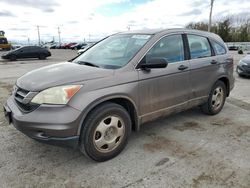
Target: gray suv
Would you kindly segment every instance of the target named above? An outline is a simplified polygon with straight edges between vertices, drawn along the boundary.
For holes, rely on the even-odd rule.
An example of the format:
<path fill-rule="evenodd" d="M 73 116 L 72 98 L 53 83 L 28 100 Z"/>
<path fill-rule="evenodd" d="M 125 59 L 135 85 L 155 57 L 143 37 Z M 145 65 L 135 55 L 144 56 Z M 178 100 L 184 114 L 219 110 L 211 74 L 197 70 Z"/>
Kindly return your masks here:
<path fill-rule="evenodd" d="M 16 128 L 28 136 L 38 141 L 78 148 L 87 156 L 96 161 L 104 161 L 112 158 L 119 154 L 124 148 L 132 130 L 138 131 L 141 125 L 149 121 L 188 109 L 199 105 L 204 113 L 211 115 L 219 113 L 223 107 L 226 98 L 234 86 L 233 67 L 233 60 L 228 54 L 227 48 L 220 37 L 211 33 L 193 30 L 179 29 L 169 29 L 165 30 L 148 30 L 123 32 L 108 37 L 91 47 L 82 54 L 69 62 L 61 63 L 48 66 L 30 72 L 17 79 L 13 93 L 4 106 L 5 115 Z"/>

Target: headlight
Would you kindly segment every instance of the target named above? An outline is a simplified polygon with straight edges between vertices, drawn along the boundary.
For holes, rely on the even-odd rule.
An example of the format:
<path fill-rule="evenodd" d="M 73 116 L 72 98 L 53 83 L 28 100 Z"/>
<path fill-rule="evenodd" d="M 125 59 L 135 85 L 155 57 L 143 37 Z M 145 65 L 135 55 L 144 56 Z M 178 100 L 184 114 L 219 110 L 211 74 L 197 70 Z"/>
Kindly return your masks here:
<path fill-rule="evenodd" d="M 39 93 L 33 98 L 31 102 L 33 103 L 42 104 L 67 104 L 70 99 L 79 91 L 82 86 L 80 85 L 68 85 L 64 86 L 60 86 L 51 88 L 44 90 Z"/>
<path fill-rule="evenodd" d="M 241 60 L 239 62 L 240 65 L 246 65 L 247 67 L 247 63 L 246 63 Z"/>

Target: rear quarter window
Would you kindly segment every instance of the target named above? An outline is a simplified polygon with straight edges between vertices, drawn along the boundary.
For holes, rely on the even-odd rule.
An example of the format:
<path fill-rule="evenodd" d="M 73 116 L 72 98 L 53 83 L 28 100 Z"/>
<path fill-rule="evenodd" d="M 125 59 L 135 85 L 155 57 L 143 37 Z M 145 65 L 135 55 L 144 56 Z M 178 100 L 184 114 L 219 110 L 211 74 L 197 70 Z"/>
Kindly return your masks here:
<path fill-rule="evenodd" d="M 221 55 L 226 54 L 226 50 L 224 46 L 221 44 L 213 40 L 210 40 L 212 46 L 216 55 Z"/>

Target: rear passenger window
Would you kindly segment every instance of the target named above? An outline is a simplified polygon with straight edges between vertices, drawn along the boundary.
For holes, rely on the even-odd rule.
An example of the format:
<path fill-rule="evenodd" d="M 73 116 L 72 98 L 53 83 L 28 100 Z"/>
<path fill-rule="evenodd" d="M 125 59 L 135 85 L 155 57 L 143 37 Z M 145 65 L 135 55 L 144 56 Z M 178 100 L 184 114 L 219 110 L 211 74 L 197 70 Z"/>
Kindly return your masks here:
<path fill-rule="evenodd" d="M 154 45 L 146 55 L 146 61 L 151 58 L 165 58 L 168 63 L 176 62 L 185 60 L 184 59 L 184 52 L 182 36 L 180 35 L 171 35 L 173 36 L 168 36 L 163 38 Z"/>
<path fill-rule="evenodd" d="M 189 44 L 190 53 L 191 59 L 195 59 L 199 58 L 210 57 L 212 55 L 211 50 L 211 48 L 207 38 L 205 37 L 194 35 L 187 35 Z"/>
<path fill-rule="evenodd" d="M 221 55 L 226 54 L 226 49 L 220 44 L 219 43 L 212 40 L 210 40 L 213 48 L 215 52 L 216 55 Z"/>

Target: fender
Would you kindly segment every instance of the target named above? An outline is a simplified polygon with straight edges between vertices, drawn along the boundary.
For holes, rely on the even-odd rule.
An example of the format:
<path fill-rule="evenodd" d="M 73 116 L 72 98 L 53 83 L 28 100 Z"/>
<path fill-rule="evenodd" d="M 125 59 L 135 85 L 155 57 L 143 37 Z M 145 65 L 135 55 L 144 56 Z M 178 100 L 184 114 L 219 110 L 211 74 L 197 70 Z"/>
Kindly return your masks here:
<path fill-rule="evenodd" d="M 100 104 L 113 99 L 125 99 L 129 101 L 130 101 L 133 106 L 135 110 L 135 129 L 138 130 L 139 130 L 140 124 L 140 122 L 138 114 L 138 110 L 135 102 L 129 97 L 125 95 L 119 94 L 115 94 L 117 95 L 108 95 L 93 101 L 82 111 L 80 123 L 78 127 L 77 135 L 80 135 L 82 130 L 83 124 L 87 116 L 91 111 L 93 109 Z"/>

